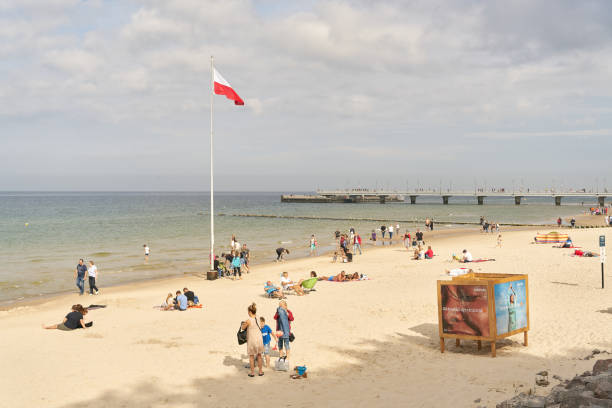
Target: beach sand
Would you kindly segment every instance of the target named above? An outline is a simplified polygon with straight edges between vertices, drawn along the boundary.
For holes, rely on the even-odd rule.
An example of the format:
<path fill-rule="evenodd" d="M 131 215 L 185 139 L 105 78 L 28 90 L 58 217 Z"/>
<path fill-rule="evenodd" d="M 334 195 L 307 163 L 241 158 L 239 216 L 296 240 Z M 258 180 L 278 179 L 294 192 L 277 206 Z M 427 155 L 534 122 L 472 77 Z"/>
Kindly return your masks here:
<path fill-rule="evenodd" d="M 497 234 L 483 234 L 475 231 L 425 237 L 437 255 L 433 260 L 413 261 L 400 244 L 377 249 L 367 246 L 352 264 L 331 263 L 327 256 L 254 266 L 242 281 L 221 280 L 211 281 L 193 275 L 105 289 L 101 270 L 100 296 L 80 296 L 76 293 L 0 311 L 0 358 L 3 368 L 0 380 L 2 406 L 67 407 L 176 407 L 221 406 L 283 406 L 304 407 L 327 406 L 489 407 L 533 386 L 536 372 L 548 369 L 554 387 L 553 373 L 567 379 L 592 367 L 593 361 L 583 360 L 595 349 L 612 351 L 612 275 L 609 261 L 606 266 L 607 289 L 601 290 L 600 259 L 570 257 L 571 250 L 532 244 L 534 231 L 503 231 L 503 248 L 496 248 Z M 447 352 L 440 354 L 438 334 L 436 280 L 445 279 L 444 270 L 458 265 L 449 262 L 452 253 L 468 248 L 476 258 L 493 258 L 497 261 L 471 265 L 479 272 L 529 274 L 530 318 L 529 347 L 523 347 L 521 334 L 497 343 L 497 358 L 490 358 L 488 343 L 478 352 L 475 342 L 464 342 L 458 349 L 451 340 L 446 342 Z M 322 275 L 356 271 L 367 274 L 372 280 L 346 283 L 317 282 L 316 291 L 301 298 L 290 294 L 288 304 L 295 317 L 291 365 L 305 364 L 308 368 L 309 379 L 291 380 L 288 373 L 266 369 L 264 377 L 247 378 L 245 347 L 237 345 L 236 332 L 250 302 L 257 302 L 259 314 L 274 328 L 273 316 L 278 302 L 264 297 L 263 284 L 268 279 L 278 282 L 280 273 L 287 270 L 293 279 L 306 278 L 311 269 Z M 92 310 L 86 318 L 94 321 L 93 328 L 68 332 L 41 329 L 41 323 L 59 323 L 73 303 L 109 305 L 106 309 Z M 166 294 L 186 286 L 195 291 L 205 306 L 183 312 L 162 312 L 153 308 L 163 302 Z M 608 233 L 611 229 L 581 229 L 570 232 L 575 244 L 596 251 L 598 235 Z M 538 387 L 537 393 L 545 393 L 547 389 Z"/>

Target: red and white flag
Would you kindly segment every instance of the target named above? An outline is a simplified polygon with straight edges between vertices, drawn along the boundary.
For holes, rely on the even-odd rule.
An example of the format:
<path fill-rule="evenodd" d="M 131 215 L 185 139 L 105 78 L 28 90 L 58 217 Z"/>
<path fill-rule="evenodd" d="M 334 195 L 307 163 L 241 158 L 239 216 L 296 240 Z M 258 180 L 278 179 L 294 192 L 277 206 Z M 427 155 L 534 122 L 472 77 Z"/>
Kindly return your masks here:
<path fill-rule="evenodd" d="M 244 105 L 244 102 L 234 90 L 228 82 L 219 74 L 217 70 L 213 68 L 214 82 L 214 93 L 220 95 L 225 95 L 229 99 L 234 101 L 235 105 Z"/>

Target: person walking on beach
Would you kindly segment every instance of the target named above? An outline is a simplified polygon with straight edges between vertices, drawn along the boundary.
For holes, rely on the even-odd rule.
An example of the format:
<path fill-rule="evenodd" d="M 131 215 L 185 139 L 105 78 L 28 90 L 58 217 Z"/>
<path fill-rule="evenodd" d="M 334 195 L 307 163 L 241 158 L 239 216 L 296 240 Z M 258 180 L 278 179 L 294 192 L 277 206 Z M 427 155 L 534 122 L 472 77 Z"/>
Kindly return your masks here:
<path fill-rule="evenodd" d="M 390 225 L 388 228 L 389 236 L 389 240 L 392 242 L 393 235 L 394 229 L 393 225 Z"/>
<path fill-rule="evenodd" d="M 277 342 L 276 338 L 277 337 L 273 336 L 273 332 L 271 328 L 265 323 L 265 317 L 259 317 L 261 332 L 262 333 L 264 350 L 263 355 L 264 359 L 263 364 L 267 369 L 270 365 L 270 351 L 271 353 L 270 347 L 272 338 L 274 338 L 276 344 Z"/>
<path fill-rule="evenodd" d="M 317 242 L 314 234 L 312 234 L 310 240 L 310 256 L 316 256 Z"/>
<path fill-rule="evenodd" d="M 383 226 L 382 224 L 380 228 L 383 240 L 384 240 L 385 236 L 386 228 L 388 228 L 384 225 Z"/>
<path fill-rule="evenodd" d="M 276 320 L 276 327 L 278 339 L 279 357 L 284 357 L 285 360 L 289 359 L 290 349 L 290 341 L 291 329 L 290 322 L 294 320 L 294 317 L 292 313 L 288 308 L 286 300 L 280 300 L 274 319 Z"/>
<path fill-rule="evenodd" d="M 147 244 L 144 244 L 143 246 L 144 250 L 145 262 L 147 262 L 149 257 L 150 251 L 150 249 Z"/>
<path fill-rule="evenodd" d="M 84 282 L 85 274 L 87 271 L 87 267 L 84 263 L 84 259 L 80 259 L 76 267 L 75 271 L 74 276 L 76 280 L 76 285 L 79 289 L 81 295 L 85 294 L 84 293 L 85 284 Z"/>
<path fill-rule="evenodd" d="M 371 239 L 373 242 L 374 247 L 376 245 L 377 235 L 375 230 L 372 230 L 371 235 Z"/>
<path fill-rule="evenodd" d="M 93 261 L 89 260 L 88 275 L 88 280 L 90 291 L 90 295 L 94 294 L 97 295 L 99 294 L 99 290 L 96 285 L 96 280 L 98 276 L 98 270 Z"/>
<path fill-rule="evenodd" d="M 562 221 L 561 217 L 558 217 L 557 222 L 558 227 L 561 227 L 562 223 Z"/>
<path fill-rule="evenodd" d="M 255 362 L 257 362 L 258 372 L 259 377 L 264 375 L 262 367 L 262 354 L 264 351 L 263 337 L 256 315 L 256 304 L 252 303 L 247 309 L 248 315 L 248 319 L 241 324 L 241 330 L 247 330 L 247 353 L 249 357 L 250 371 L 248 375 L 250 377 L 254 377 Z"/>
<path fill-rule="evenodd" d="M 430 221 L 429 225 L 430 229 L 430 231 L 433 231 L 434 229 L 434 222 L 433 217 Z"/>

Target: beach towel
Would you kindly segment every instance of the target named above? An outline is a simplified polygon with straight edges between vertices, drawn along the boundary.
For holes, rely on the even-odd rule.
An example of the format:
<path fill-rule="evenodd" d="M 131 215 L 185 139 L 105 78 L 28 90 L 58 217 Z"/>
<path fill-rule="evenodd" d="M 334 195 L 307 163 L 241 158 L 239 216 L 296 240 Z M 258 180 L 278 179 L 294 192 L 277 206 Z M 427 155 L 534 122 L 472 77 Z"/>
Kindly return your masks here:
<path fill-rule="evenodd" d="M 188 309 L 197 308 L 201 308 L 204 306 L 201 304 L 194 304 L 196 305 L 192 305 L 188 306 Z"/>
<path fill-rule="evenodd" d="M 477 263 L 491 261 L 495 261 L 495 259 L 476 259 L 470 262 L 475 263 Z"/>

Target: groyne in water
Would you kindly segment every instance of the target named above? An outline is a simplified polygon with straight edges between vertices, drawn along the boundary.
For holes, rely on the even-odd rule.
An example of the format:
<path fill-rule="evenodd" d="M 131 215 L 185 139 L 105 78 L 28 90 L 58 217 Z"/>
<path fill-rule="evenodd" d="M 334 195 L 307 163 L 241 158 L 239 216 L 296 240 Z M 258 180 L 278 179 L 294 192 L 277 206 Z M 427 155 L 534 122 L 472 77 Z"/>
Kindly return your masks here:
<path fill-rule="evenodd" d="M 425 219 L 401 219 L 350 217 L 334 217 L 312 216 L 299 216 L 281 215 L 259 214 L 231 214 L 219 213 L 218 216 L 243 217 L 266 218 L 286 219 L 307 220 L 318 220 L 341 221 L 357 221 L 380 222 L 395 222 L 411 224 L 418 223 L 425 224 Z M 434 224 L 469 225 L 480 226 L 480 222 L 452 221 L 435 219 Z M 499 224 L 505 226 L 528 227 L 557 227 L 556 224 L 536 224 L 514 223 L 501 223 Z"/>

